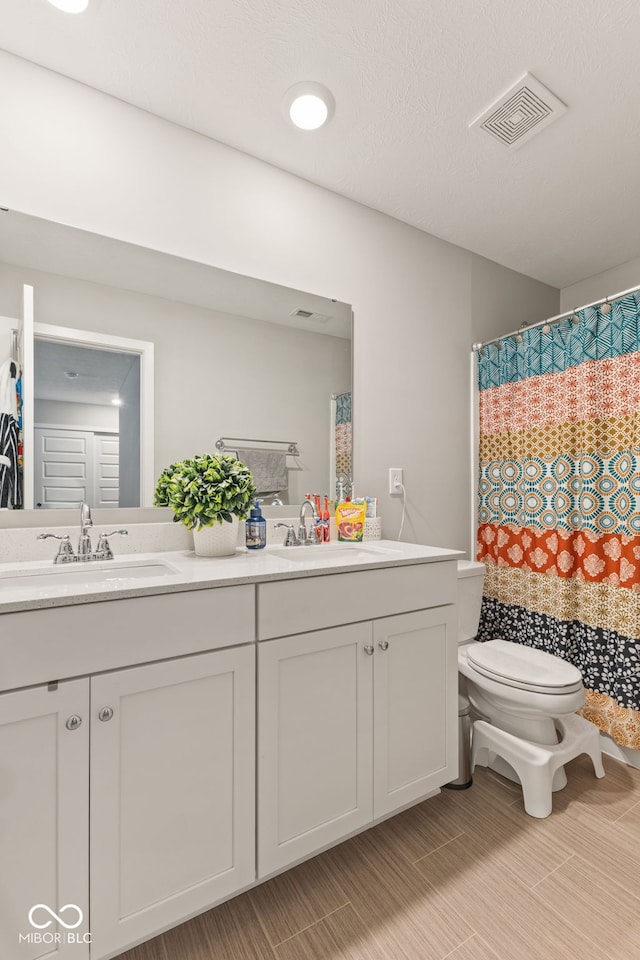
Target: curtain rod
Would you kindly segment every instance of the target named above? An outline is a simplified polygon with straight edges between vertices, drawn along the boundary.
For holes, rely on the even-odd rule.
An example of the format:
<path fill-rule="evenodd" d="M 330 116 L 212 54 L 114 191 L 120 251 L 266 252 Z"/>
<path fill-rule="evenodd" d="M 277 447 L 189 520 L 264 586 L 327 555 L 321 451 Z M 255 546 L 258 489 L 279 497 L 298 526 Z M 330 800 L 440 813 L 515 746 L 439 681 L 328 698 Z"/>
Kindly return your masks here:
<path fill-rule="evenodd" d="M 484 342 L 473 343 L 472 350 L 476 351 L 486 346 L 497 343 L 502 340 L 520 334 L 524 331 L 548 324 L 556 323 L 575 314 L 579 311 L 586 309 L 590 307 L 619 300 L 632 293 L 640 290 L 640 285 L 638 285 L 615 294 L 597 300 L 566 312 L 538 322 L 530 324 L 524 324 L 518 329 Z"/>

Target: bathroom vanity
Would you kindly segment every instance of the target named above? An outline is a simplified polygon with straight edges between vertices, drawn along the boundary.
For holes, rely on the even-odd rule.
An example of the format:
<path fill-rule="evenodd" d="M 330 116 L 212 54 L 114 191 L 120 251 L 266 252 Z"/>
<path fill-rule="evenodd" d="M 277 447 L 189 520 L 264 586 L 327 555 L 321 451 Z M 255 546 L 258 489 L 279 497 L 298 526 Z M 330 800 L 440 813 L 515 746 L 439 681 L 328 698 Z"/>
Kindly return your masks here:
<path fill-rule="evenodd" d="M 108 958 L 216 904 L 434 792 L 457 774 L 457 702 L 456 551 L 380 541 L 362 544 L 240 551 L 231 559 L 206 560 L 184 551 L 144 555 L 92 565 L 92 580 L 72 582 L 34 562 L 0 566 L 0 860 L 4 877 L 0 953 L 3 958 Z M 69 925 L 48 925 L 47 906 Z M 58 930 L 60 939 L 46 941 L 45 933 Z"/>

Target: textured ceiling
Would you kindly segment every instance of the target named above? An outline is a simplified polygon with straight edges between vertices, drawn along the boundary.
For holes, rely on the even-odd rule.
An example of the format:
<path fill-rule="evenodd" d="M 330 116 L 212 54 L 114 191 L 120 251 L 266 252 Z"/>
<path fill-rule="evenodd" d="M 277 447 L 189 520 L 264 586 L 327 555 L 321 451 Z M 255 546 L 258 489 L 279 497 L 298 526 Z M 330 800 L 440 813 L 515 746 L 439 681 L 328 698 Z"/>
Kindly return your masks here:
<path fill-rule="evenodd" d="M 36 337 L 34 349 L 35 365 L 36 400 L 51 400 L 78 403 L 110 405 L 112 400 L 117 397 L 133 363 L 139 361 L 130 354 L 120 353 L 43 340 Z M 73 373 L 76 377 L 69 378 L 66 373 Z"/>
<path fill-rule="evenodd" d="M 43 0 L 0 0 L 0 47 L 227 144 L 506 265 L 560 287 L 640 255 L 640 221 L 634 205 L 640 189 L 640 116 L 637 105 L 640 64 L 637 54 L 640 5 L 633 0 L 317 0 L 92 0 L 88 14 L 65 16 Z M 569 106 L 566 114 L 518 150 L 510 150 L 483 133 L 468 130 L 469 122 L 528 70 Z M 289 86 L 309 78 L 330 87 L 338 106 L 327 128 L 311 133 L 298 132 L 283 120 L 280 100 Z"/>

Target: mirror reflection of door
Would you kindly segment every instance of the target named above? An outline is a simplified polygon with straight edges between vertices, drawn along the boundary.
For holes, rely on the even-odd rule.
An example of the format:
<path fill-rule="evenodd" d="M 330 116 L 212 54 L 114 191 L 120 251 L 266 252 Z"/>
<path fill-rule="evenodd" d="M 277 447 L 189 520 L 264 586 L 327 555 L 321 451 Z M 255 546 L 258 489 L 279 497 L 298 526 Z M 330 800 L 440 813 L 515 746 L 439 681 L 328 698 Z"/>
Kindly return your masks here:
<path fill-rule="evenodd" d="M 140 506 L 140 358 L 138 354 L 78 345 L 35 337 L 34 502 L 37 508 L 75 507 L 84 501 L 95 507 Z"/>

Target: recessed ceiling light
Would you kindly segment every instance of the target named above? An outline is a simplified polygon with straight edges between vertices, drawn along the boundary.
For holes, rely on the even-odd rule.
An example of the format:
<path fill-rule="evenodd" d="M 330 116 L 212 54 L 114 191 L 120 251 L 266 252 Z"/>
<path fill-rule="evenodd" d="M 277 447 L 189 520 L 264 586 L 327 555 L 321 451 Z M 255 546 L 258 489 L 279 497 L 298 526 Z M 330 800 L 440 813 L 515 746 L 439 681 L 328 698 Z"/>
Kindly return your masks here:
<path fill-rule="evenodd" d="M 68 379 L 72 380 L 78 378 L 78 373 L 75 371 L 70 370 L 66 370 L 65 372 L 64 370 L 64 376 Z"/>
<path fill-rule="evenodd" d="M 303 81 L 292 86 L 285 95 L 283 102 L 283 106 L 286 118 L 297 127 L 307 131 L 319 129 L 331 118 L 335 109 L 335 101 L 330 91 L 320 83 L 309 81 Z"/>
<path fill-rule="evenodd" d="M 111 403 L 117 406 L 123 405 L 122 404 L 122 400 L 118 397 L 116 397 L 112 399 Z"/>
<path fill-rule="evenodd" d="M 49 0 L 49 3 L 61 10 L 68 13 L 79 13 L 84 12 L 87 8 L 90 0 Z"/>

